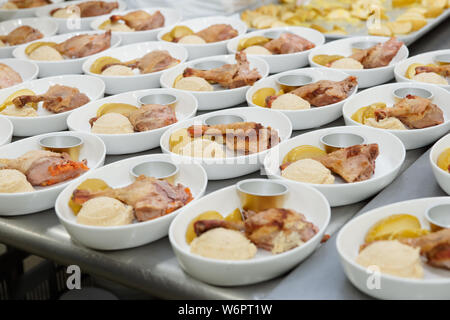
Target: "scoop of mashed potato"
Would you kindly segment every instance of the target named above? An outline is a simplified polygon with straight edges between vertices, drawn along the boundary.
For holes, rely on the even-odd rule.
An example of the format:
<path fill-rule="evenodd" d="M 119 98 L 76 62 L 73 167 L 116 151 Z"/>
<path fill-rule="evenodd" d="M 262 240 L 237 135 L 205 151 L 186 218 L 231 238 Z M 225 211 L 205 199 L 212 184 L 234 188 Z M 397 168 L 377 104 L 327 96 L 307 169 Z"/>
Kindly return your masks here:
<path fill-rule="evenodd" d="M 333 184 L 335 179 L 330 170 L 328 169 L 318 161 L 311 159 L 302 159 L 296 161 L 285 168 L 282 172 L 282 176 L 288 179 L 303 182 L 317 184 Z"/>
<path fill-rule="evenodd" d="M 0 171 L 0 193 L 12 193 L 31 192 L 35 190 L 28 181 L 23 173 L 17 170 L 13 169 L 4 169 Z"/>
<path fill-rule="evenodd" d="M 255 245 L 240 232 L 223 228 L 215 228 L 204 233 L 191 242 L 191 253 L 199 255 L 208 258 L 224 260 L 247 260 L 252 258 L 256 255 L 257 249 Z"/>
<path fill-rule="evenodd" d="M 113 24 L 109 24 L 105 27 L 101 29 L 108 30 L 119 32 L 132 32 L 136 31 L 132 28 L 123 23 L 111 23 Z"/>
<path fill-rule="evenodd" d="M 226 156 L 223 146 L 214 141 L 207 139 L 203 139 L 195 139 L 187 144 L 180 150 L 180 154 L 187 156 L 195 157 L 212 158 L 222 158 Z"/>
<path fill-rule="evenodd" d="M 98 197 L 89 200 L 83 204 L 83 205 L 77 216 L 77 222 L 81 224 L 95 226 L 117 226 L 131 224 L 134 218 L 133 209 L 132 207 L 121 202 L 113 198 L 107 197 Z"/>
<path fill-rule="evenodd" d="M 39 47 L 33 51 L 29 54 L 29 58 L 33 60 L 46 61 L 55 61 L 64 60 L 64 59 L 60 53 L 55 49 L 49 46 L 43 46 Z"/>
<path fill-rule="evenodd" d="M 65 19 L 72 18 L 78 18 L 79 16 L 75 11 L 70 9 L 71 8 L 62 8 L 57 10 L 51 15 L 55 18 L 61 18 Z"/>
<path fill-rule="evenodd" d="M 450 83 L 445 78 L 438 74 L 433 72 L 427 72 L 423 73 L 417 74 L 412 77 L 412 81 L 413 80 L 421 82 L 436 84 L 447 85 Z"/>
<path fill-rule="evenodd" d="M 178 43 L 185 44 L 205 44 L 206 42 L 204 39 L 196 35 L 189 35 L 182 37 L 178 42 Z"/>
<path fill-rule="evenodd" d="M 310 109 L 311 107 L 310 103 L 309 102 L 294 94 L 290 93 L 286 93 L 281 95 L 275 99 L 272 103 L 271 107 L 272 109 L 289 110 L 295 110 Z"/>
<path fill-rule="evenodd" d="M 357 263 L 366 268 L 374 266 L 379 268 L 380 272 L 405 278 L 423 278 L 423 268 L 421 264 L 419 252 L 420 252 L 420 248 L 414 248 L 394 240 L 395 241 L 378 241 L 371 244 L 362 250 L 356 259 Z"/>
<path fill-rule="evenodd" d="M 364 68 L 362 64 L 358 61 L 352 58 L 341 58 L 343 59 L 339 59 L 333 62 L 330 67 L 332 68 L 343 69 L 362 69 Z"/>
<path fill-rule="evenodd" d="M 104 70 L 102 73 L 102 75 L 109 76 L 130 76 L 134 75 L 133 70 L 129 67 L 121 65 L 112 65 Z"/>
<path fill-rule="evenodd" d="M 27 106 L 22 107 L 18 108 L 13 104 L 9 104 L 5 109 L 0 112 L 0 114 L 9 116 L 24 117 L 34 117 L 38 116 L 37 112 L 33 107 Z"/>
<path fill-rule="evenodd" d="M 193 76 L 191 77 L 184 77 L 175 83 L 175 88 L 178 89 L 192 91 L 214 91 L 213 86 L 204 79 L 199 77 Z"/>
<path fill-rule="evenodd" d="M 134 131 L 133 127 L 128 118 L 121 114 L 117 113 L 108 113 L 103 115 L 95 121 L 91 129 L 91 133 L 104 134 L 122 134 L 133 133 Z"/>
<path fill-rule="evenodd" d="M 262 46 L 256 45 L 252 46 L 250 46 L 243 50 L 246 54 L 261 55 L 272 55 L 272 54 L 269 50 Z"/>
<path fill-rule="evenodd" d="M 382 119 L 378 121 L 375 120 L 377 119 L 371 118 L 366 119 L 364 124 L 365 124 L 372 127 L 384 129 L 397 130 L 407 130 L 407 129 L 400 120 L 394 117 L 387 117 L 389 118 Z"/>

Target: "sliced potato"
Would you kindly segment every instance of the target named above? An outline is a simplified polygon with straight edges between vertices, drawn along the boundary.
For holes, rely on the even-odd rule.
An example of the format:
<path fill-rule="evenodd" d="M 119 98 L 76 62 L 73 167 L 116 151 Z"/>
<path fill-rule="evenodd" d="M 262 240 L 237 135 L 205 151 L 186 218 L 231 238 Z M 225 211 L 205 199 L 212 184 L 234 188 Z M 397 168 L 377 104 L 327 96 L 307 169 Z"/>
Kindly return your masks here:
<path fill-rule="evenodd" d="M 77 190 L 84 190 L 93 191 L 93 192 L 105 190 L 110 188 L 110 186 L 104 181 L 100 179 L 87 179 L 79 185 L 76 189 Z M 72 198 L 68 201 L 68 205 L 72 210 L 75 216 L 78 214 L 82 207 L 83 206 L 76 203 L 75 203 Z"/>
<path fill-rule="evenodd" d="M 426 12 L 425 15 L 426 18 L 435 18 L 442 14 L 444 12 L 444 8 L 436 7 L 431 6 L 433 7 L 429 7 Z"/>
<path fill-rule="evenodd" d="M 401 22 L 406 21 L 410 22 L 412 25 L 412 32 L 419 30 L 427 24 L 427 21 L 424 16 L 421 15 L 416 13 L 407 13 L 409 14 L 404 14 L 398 17 L 396 20 Z"/>
<path fill-rule="evenodd" d="M 392 36 L 392 32 L 390 28 L 387 25 L 383 24 L 378 24 L 380 25 L 375 25 L 368 28 L 368 32 L 370 35 L 379 36 L 384 36 L 388 37 Z"/>
<path fill-rule="evenodd" d="M 57 45 L 57 43 L 53 42 L 36 42 L 32 43 L 25 48 L 25 53 L 26 55 L 30 55 L 31 53 L 37 49 L 42 46 L 49 46 L 55 48 Z"/>
<path fill-rule="evenodd" d="M 207 211 L 202 213 L 193 219 L 192 219 L 187 228 L 186 233 L 186 241 L 189 245 L 197 236 L 195 232 L 194 227 L 195 222 L 199 221 L 200 220 L 222 220 L 224 219 L 222 215 L 219 212 L 215 211 Z"/>
<path fill-rule="evenodd" d="M 104 67 L 109 64 L 120 64 L 121 62 L 120 60 L 112 57 L 107 56 L 103 56 L 95 60 L 92 64 L 90 68 L 90 72 L 97 74 L 101 74 Z"/>
<path fill-rule="evenodd" d="M 439 156 L 437 162 L 438 167 L 447 172 L 449 172 L 450 160 L 450 148 L 446 148 Z"/>
<path fill-rule="evenodd" d="M 366 235 L 365 240 L 366 243 L 370 243 L 374 241 L 385 240 L 389 239 L 393 234 L 401 232 L 405 230 L 410 230 L 421 229 L 421 224 L 417 217 L 409 214 L 394 214 L 379 221 L 370 228 Z"/>
<path fill-rule="evenodd" d="M 412 79 L 416 74 L 416 68 L 420 66 L 437 66 L 434 64 L 427 64 L 427 65 L 419 63 L 413 63 L 408 67 L 406 72 L 405 73 L 405 77 Z"/>
<path fill-rule="evenodd" d="M 346 57 L 339 55 L 317 55 L 312 58 L 312 59 L 314 62 L 320 65 L 327 66 L 333 62 Z"/>
<path fill-rule="evenodd" d="M 179 74 L 175 79 L 172 86 L 173 87 L 175 88 L 176 85 L 178 81 L 179 81 L 183 78 L 183 74 Z"/>
<path fill-rule="evenodd" d="M 239 51 L 241 51 L 251 46 L 259 45 L 261 46 L 265 44 L 271 40 L 267 38 L 262 36 L 253 36 L 255 37 L 245 38 L 240 40 L 237 49 Z"/>
<path fill-rule="evenodd" d="M 0 105 L 0 111 L 4 110 L 7 106 L 12 104 L 12 101 L 16 98 L 20 96 L 27 95 L 36 95 L 32 90 L 28 89 L 21 89 L 11 94 L 11 95 L 6 98 L 2 105 Z M 33 107 L 36 111 L 37 109 L 37 103 L 30 103 L 26 105 Z"/>
<path fill-rule="evenodd" d="M 108 113 L 118 113 L 123 115 L 128 118 L 130 114 L 135 111 L 139 108 L 135 106 L 130 104 L 122 103 L 106 103 L 99 107 L 97 111 L 97 117 L 100 117 Z"/>
<path fill-rule="evenodd" d="M 166 33 L 160 38 L 164 41 L 173 42 L 174 39 L 173 38 L 170 32 Z"/>
<path fill-rule="evenodd" d="M 184 26 L 176 26 L 171 30 L 170 34 L 174 39 L 181 38 L 185 36 L 194 34 L 194 31 L 189 28 L 190 27 Z"/>
<path fill-rule="evenodd" d="M 399 231 L 398 231 L 391 234 L 387 240 L 398 240 L 408 238 L 414 238 L 426 235 L 430 233 L 430 231 L 426 229 L 404 229 Z"/>
<path fill-rule="evenodd" d="M 235 210 L 224 218 L 224 220 L 231 222 L 241 222 L 243 221 L 242 214 L 239 208 L 236 208 Z"/>
<path fill-rule="evenodd" d="M 172 133 L 169 139 L 169 147 L 172 152 L 179 153 L 174 151 L 176 146 L 179 150 L 179 148 L 183 147 L 193 140 L 192 139 L 186 128 L 182 128 L 177 130 Z"/>
<path fill-rule="evenodd" d="M 407 21 L 397 21 L 393 22 L 389 22 L 386 24 L 393 34 L 407 34 L 411 32 L 412 32 L 413 27 L 411 22 Z"/>
<path fill-rule="evenodd" d="M 386 104 L 381 102 L 377 102 L 372 104 L 368 106 L 362 107 L 355 112 L 352 116 L 351 118 L 355 121 L 362 124 L 365 124 L 367 119 L 371 118 L 375 118 L 375 113 L 374 113 L 376 109 L 382 109 L 386 108 Z"/>
<path fill-rule="evenodd" d="M 255 92 L 252 98 L 252 102 L 256 105 L 263 107 L 267 107 L 266 102 L 266 98 L 270 96 L 272 96 L 276 94 L 276 90 L 273 88 L 261 88 Z"/>
<path fill-rule="evenodd" d="M 444 0 L 422 0 L 421 3 L 423 7 L 427 8 L 431 7 L 442 8 L 442 9 L 450 5 L 450 1 Z"/>
<path fill-rule="evenodd" d="M 293 162 L 304 159 L 310 159 L 317 158 L 321 156 L 326 155 L 325 151 L 317 147 L 309 145 L 302 145 L 294 148 L 287 153 L 283 159 L 282 163 L 288 163 Z"/>
<path fill-rule="evenodd" d="M 107 20 L 106 20 L 99 25 L 98 28 L 99 29 L 103 30 L 109 28 L 107 27 L 111 25 L 111 21 L 109 19 Z"/>

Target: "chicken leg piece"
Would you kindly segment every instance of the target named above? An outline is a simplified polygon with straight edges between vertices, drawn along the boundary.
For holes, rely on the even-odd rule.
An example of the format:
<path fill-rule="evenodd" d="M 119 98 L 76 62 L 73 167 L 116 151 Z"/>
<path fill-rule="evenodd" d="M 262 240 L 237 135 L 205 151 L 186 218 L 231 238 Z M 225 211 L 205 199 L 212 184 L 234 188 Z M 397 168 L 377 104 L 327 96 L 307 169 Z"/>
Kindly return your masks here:
<path fill-rule="evenodd" d="M 136 218 L 140 221 L 145 221 L 157 218 L 172 212 L 185 205 L 193 199 L 189 189 L 180 184 L 174 185 L 164 180 L 160 180 L 142 175 L 141 174 L 133 183 L 126 187 L 114 189 L 109 189 L 97 192 L 93 192 L 86 190 L 75 190 L 73 194 L 73 201 L 78 204 L 82 204 L 91 199 L 97 197 L 111 197 L 123 202 L 133 207 L 135 211 Z"/>
<path fill-rule="evenodd" d="M 86 159 L 80 162 L 72 161 L 67 153 L 62 154 L 43 150 L 33 150 L 28 152 L 16 159 L 0 159 L 0 169 L 16 169 L 26 175 L 28 181 L 34 186 L 48 186 L 72 179 L 77 177 L 89 169 L 86 165 Z"/>
<path fill-rule="evenodd" d="M 190 68 L 185 68 L 183 75 L 184 77 L 195 76 L 203 78 L 208 81 L 214 83 L 219 83 L 222 87 L 230 89 L 248 85 L 252 85 L 261 78 L 261 76 L 256 68 L 251 70 L 245 52 L 239 52 L 235 55 L 237 63 L 235 64 L 226 64 L 219 68 L 208 70 L 202 70 Z"/>
<path fill-rule="evenodd" d="M 446 64 L 448 65 L 436 66 L 420 66 L 415 68 L 416 74 L 428 72 L 433 72 L 439 74 L 444 77 L 450 77 L 450 64 Z"/>
<path fill-rule="evenodd" d="M 109 30 L 102 34 L 90 34 L 78 35 L 71 38 L 63 42 L 58 44 L 55 49 L 65 56 L 72 59 L 80 58 L 95 54 L 109 48 L 111 43 L 111 31 Z"/>
<path fill-rule="evenodd" d="M 400 120 L 405 125 L 410 128 L 420 129 L 441 124 L 444 122 L 443 111 L 429 100 L 418 96 L 410 95 L 396 103 L 392 108 L 380 109 L 375 110 L 375 116 L 378 121 L 385 118 L 394 117 Z"/>
<path fill-rule="evenodd" d="M 363 65 L 365 69 L 377 68 L 387 66 L 396 55 L 402 46 L 404 42 L 399 41 L 394 37 L 383 43 L 380 43 L 368 49 L 360 50 L 354 54 L 349 57 L 359 61 Z"/>
<path fill-rule="evenodd" d="M 231 25 L 227 24 L 214 24 L 194 34 L 205 40 L 208 43 L 217 42 L 227 40 L 238 36 L 238 31 L 234 29 Z"/>
<path fill-rule="evenodd" d="M 111 11 L 112 11 L 119 8 L 119 6 L 118 2 L 93 1 L 86 1 L 88 2 L 83 2 L 76 5 L 80 8 L 80 16 L 81 18 L 88 17 L 94 17 L 111 13 Z"/>
<path fill-rule="evenodd" d="M 30 8 L 38 7 L 50 4 L 53 3 L 49 0 L 9 0 L 8 2 L 15 4 L 19 9 L 23 9 Z"/>
<path fill-rule="evenodd" d="M 247 238 L 253 242 L 258 247 L 270 251 L 275 254 L 285 252 L 301 245 L 309 240 L 319 231 L 317 227 L 306 219 L 304 215 L 293 210 L 273 208 L 258 212 L 248 211 L 244 212 L 244 223 L 229 222 L 224 220 L 200 220 L 194 223 L 194 230 L 198 236 L 211 229 L 220 227 L 244 232 Z"/>
<path fill-rule="evenodd" d="M 421 237 L 405 239 L 401 239 L 400 242 L 409 245 L 413 247 L 419 247 L 421 255 L 427 258 L 427 261 L 431 266 L 446 269 L 450 269 L 450 229 L 446 228 L 439 231 L 430 233 Z"/>
<path fill-rule="evenodd" d="M 174 110 L 171 106 L 155 104 L 142 105 L 138 110 L 136 110 L 130 114 L 129 119 L 135 131 L 141 132 L 144 131 L 152 130 L 170 125 L 178 121 Z"/>
<path fill-rule="evenodd" d="M 315 44 L 304 38 L 295 34 L 289 33 L 284 33 L 278 38 L 270 41 L 263 46 L 270 51 L 275 54 L 286 54 L 304 51 L 314 48 Z"/>
<path fill-rule="evenodd" d="M 18 73 L 6 64 L 0 63 L 0 89 L 7 88 L 17 84 L 22 83 L 22 78 L 19 73 Z"/>
<path fill-rule="evenodd" d="M 317 158 L 323 165 L 335 173 L 341 176 L 345 181 L 350 183 L 367 180 L 374 174 L 375 168 L 375 161 L 379 154 L 379 149 L 378 144 L 370 144 L 368 145 L 357 145 L 337 150 L 324 156 Z"/>
<path fill-rule="evenodd" d="M 313 106 L 319 107 L 336 103 L 345 99 L 349 96 L 349 94 L 357 85 L 357 80 L 355 76 L 350 76 L 341 81 L 322 80 L 308 85 L 302 86 L 288 93 L 294 94 L 309 102 Z M 266 98 L 266 105 L 270 108 L 273 102 L 278 96 L 270 96 Z"/>
<path fill-rule="evenodd" d="M 9 33 L 8 35 L 4 35 L 0 36 L 0 40 L 12 46 L 18 45 L 33 41 L 38 39 L 43 38 L 43 34 L 38 30 L 29 26 L 25 25 L 16 28 Z"/>
<path fill-rule="evenodd" d="M 36 103 L 44 101 L 43 107 L 47 110 L 54 113 L 60 113 L 72 110 L 77 108 L 89 102 L 90 100 L 85 94 L 80 92 L 77 88 L 70 87 L 56 84 L 50 87 L 45 94 L 41 95 L 25 95 L 14 98 L 12 102 L 13 102 L 15 106 L 19 108 L 24 106 L 29 103 Z"/>
<path fill-rule="evenodd" d="M 137 31 L 141 31 L 150 30 L 158 28 L 163 27 L 165 22 L 165 18 L 159 10 L 152 14 L 150 14 L 145 11 L 141 10 L 137 10 L 129 13 L 125 15 L 114 15 L 110 17 L 111 24 L 122 20 L 129 27 Z"/>

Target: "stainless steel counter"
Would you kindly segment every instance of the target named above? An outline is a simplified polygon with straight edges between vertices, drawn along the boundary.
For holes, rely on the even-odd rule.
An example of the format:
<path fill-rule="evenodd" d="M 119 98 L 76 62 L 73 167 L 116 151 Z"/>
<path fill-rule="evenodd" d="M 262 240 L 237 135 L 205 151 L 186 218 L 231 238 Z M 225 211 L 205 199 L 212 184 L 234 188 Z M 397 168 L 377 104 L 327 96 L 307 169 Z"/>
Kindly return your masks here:
<path fill-rule="evenodd" d="M 65 230 L 59 223 L 53 210 L 48 210 L 43 212 L 24 216 L 0 218 L 0 242 L 67 265 L 74 264 L 79 265 L 84 272 L 100 276 L 124 285 L 142 290 L 158 298 L 202 299 L 238 299 L 289 298 L 289 291 L 280 292 L 283 279 L 290 279 L 285 276 L 266 282 L 250 286 L 225 288 L 208 285 L 192 278 L 183 272 L 178 265 L 167 238 L 141 247 L 122 251 L 104 252 L 91 250 L 73 242 Z M 411 55 L 433 50 L 450 48 L 450 20 L 446 21 L 410 47 Z M 326 232 L 332 235 L 368 203 L 368 200 L 356 204 L 332 209 L 332 220 Z M 207 193 L 231 185 L 242 179 L 258 177 L 259 172 L 236 179 L 208 182 Z M 352 288 L 345 279 L 342 294 L 335 288 L 333 298 L 365 298 L 360 292 L 348 291 Z M 406 169 L 420 157 L 428 148 L 408 151 L 402 171 Z M 314 288 L 314 298 L 331 298 L 326 283 L 322 282 Z M 124 156 L 107 156 L 106 164 L 131 156 L 159 153 L 161 149 L 155 149 L 148 152 Z M 334 250 L 331 241 L 318 248 L 311 258 L 326 251 Z M 309 289 L 302 292 L 300 287 L 292 297 L 298 299 L 311 297 Z M 311 278 L 321 278 L 320 273 L 324 268 L 310 268 Z M 299 265 L 288 277 L 293 277 L 302 272 L 303 265 Z M 342 118 L 325 127 L 344 125 Z M 293 136 L 303 133 L 305 131 L 295 131 Z M 330 258 L 336 259 L 336 255 L 330 255 Z"/>

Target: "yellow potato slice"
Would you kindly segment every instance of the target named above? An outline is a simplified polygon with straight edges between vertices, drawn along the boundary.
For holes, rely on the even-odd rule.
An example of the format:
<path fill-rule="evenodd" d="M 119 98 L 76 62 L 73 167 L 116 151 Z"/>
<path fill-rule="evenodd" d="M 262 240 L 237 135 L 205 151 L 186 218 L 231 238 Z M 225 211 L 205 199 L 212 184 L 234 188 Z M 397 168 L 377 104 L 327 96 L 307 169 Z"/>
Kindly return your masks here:
<path fill-rule="evenodd" d="M 166 33 L 160 38 L 164 41 L 173 42 L 174 39 L 173 38 L 170 32 Z"/>
<path fill-rule="evenodd" d="M 374 241 L 385 240 L 389 239 L 395 233 L 403 232 L 405 230 L 410 230 L 421 229 L 421 224 L 417 217 L 409 214 L 394 214 L 379 221 L 370 228 L 366 235 L 365 240 L 366 243 L 370 243 Z"/>
<path fill-rule="evenodd" d="M 2 105 L 0 105 L 0 111 L 4 110 L 8 105 L 11 105 L 13 100 L 17 97 L 25 95 L 36 95 L 32 90 L 28 89 L 22 89 L 17 91 L 16 91 L 6 98 Z M 33 107 L 36 111 L 37 109 L 37 103 L 30 103 L 26 105 Z"/>
<path fill-rule="evenodd" d="M 427 20 L 422 15 L 415 13 L 409 13 L 399 16 L 396 20 L 396 21 L 401 22 L 407 21 L 411 23 L 412 25 L 412 32 L 419 30 L 427 24 Z"/>
<path fill-rule="evenodd" d="M 99 29 L 103 30 L 107 28 L 107 27 L 111 25 L 111 21 L 109 20 L 110 19 L 106 20 L 99 25 L 98 28 Z"/>
<path fill-rule="evenodd" d="M 386 108 L 386 104 L 381 102 L 377 102 L 372 104 L 368 106 L 362 107 L 355 112 L 352 116 L 351 118 L 355 121 L 362 124 L 365 124 L 366 120 L 370 118 L 375 118 L 374 110 L 378 109 L 382 109 Z"/>
<path fill-rule="evenodd" d="M 437 162 L 438 167 L 447 172 L 449 172 L 450 160 L 450 148 L 446 148 L 439 156 Z"/>
<path fill-rule="evenodd" d="M 265 44 L 271 40 L 267 38 L 262 36 L 255 36 L 249 38 L 241 39 L 239 42 L 237 49 L 239 51 L 243 50 L 251 46 L 259 45 L 261 46 Z"/>
<path fill-rule="evenodd" d="M 176 146 L 179 150 L 179 148 L 183 147 L 193 140 L 192 139 L 186 128 L 182 128 L 177 130 L 172 133 L 169 139 L 169 147 L 172 152 L 179 153 L 174 151 Z"/>
<path fill-rule="evenodd" d="M 76 189 L 77 190 L 86 190 L 94 192 L 109 189 L 110 187 L 106 182 L 100 179 L 87 179 L 79 185 Z M 72 198 L 68 201 L 68 205 L 72 210 L 75 216 L 76 215 L 77 215 L 81 209 L 82 205 L 75 203 Z"/>
<path fill-rule="evenodd" d="M 347 20 L 351 18 L 351 16 L 350 12 L 344 9 L 337 9 L 330 11 L 326 17 L 327 19 L 332 20 Z"/>
<path fill-rule="evenodd" d="M 222 215 L 219 212 L 215 211 L 207 211 L 202 213 L 193 219 L 192 219 L 187 228 L 185 238 L 186 236 L 186 241 L 189 245 L 197 236 L 194 229 L 194 223 L 200 220 L 222 220 L 224 219 Z"/>
<path fill-rule="evenodd" d="M 25 54 L 28 55 L 29 55 L 38 48 L 42 46 L 49 46 L 55 48 L 57 45 L 57 43 L 53 42 L 35 42 L 33 43 L 32 43 L 25 48 Z"/>
<path fill-rule="evenodd" d="M 375 25 L 368 28 L 368 32 L 370 35 L 379 36 L 384 36 L 389 37 L 392 35 L 392 31 L 391 30 L 387 25 L 381 24 L 379 25 Z"/>
<path fill-rule="evenodd" d="M 293 162 L 304 159 L 310 159 L 317 158 L 321 156 L 326 155 L 325 151 L 315 146 L 307 145 L 302 145 L 294 148 L 287 153 L 283 159 L 282 163 L 288 163 Z"/>
<path fill-rule="evenodd" d="M 314 62 L 320 65 L 327 66 L 333 62 L 338 60 L 344 58 L 344 56 L 338 55 L 317 55 L 312 58 L 313 62 Z"/>
<path fill-rule="evenodd" d="M 446 7 L 446 6 L 450 6 L 450 1 L 444 0 L 422 0 L 421 3 L 423 7 L 427 8 L 431 7 L 442 8 L 442 9 Z"/>
<path fill-rule="evenodd" d="M 434 64 L 427 64 L 427 65 L 419 63 L 414 63 L 410 65 L 405 73 L 405 77 L 412 79 L 416 74 L 416 68 L 420 66 L 437 66 Z"/>
<path fill-rule="evenodd" d="M 105 56 L 97 59 L 93 62 L 90 68 L 90 72 L 97 74 L 101 74 L 102 72 L 103 67 L 109 64 L 120 64 L 121 62 L 120 60 L 112 57 L 106 56 Z"/>
<path fill-rule="evenodd" d="M 426 235 L 430 233 L 430 231 L 426 229 L 404 229 L 399 231 L 398 231 L 391 234 L 387 240 L 398 240 L 408 238 L 414 238 Z"/>
<path fill-rule="evenodd" d="M 397 21 L 393 22 L 389 22 L 386 24 L 393 34 L 407 34 L 411 32 L 412 32 L 413 27 L 411 22 L 407 21 Z"/>
<path fill-rule="evenodd" d="M 444 12 L 444 8 L 436 7 L 429 7 L 426 12 L 425 15 L 426 18 L 435 18 L 442 14 Z"/>
<path fill-rule="evenodd" d="M 252 98 L 252 102 L 256 105 L 263 107 L 267 107 L 266 102 L 266 98 L 270 96 L 276 95 L 276 90 L 273 88 L 261 88 L 255 92 Z"/>
<path fill-rule="evenodd" d="M 181 38 L 185 36 L 194 34 L 194 31 L 189 28 L 190 27 L 184 26 L 176 26 L 171 30 L 170 34 L 174 39 L 177 38 Z"/>
<path fill-rule="evenodd" d="M 99 107 L 97 111 L 97 117 L 100 117 L 108 113 L 118 113 L 123 115 L 128 118 L 130 114 L 135 111 L 139 108 L 135 106 L 130 104 L 122 103 L 106 103 Z"/>
<path fill-rule="evenodd" d="M 242 222 L 243 220 L 241 212 L 239 208 L 236 208 L 235 210 L 224 218 L 225 221 L 234 222 Z"/>
<path fill-rule="evenodd" d="M 178 81 L 182 79 L 183 78 L 183 74 L 179 74 L 175 79 L 173 83 L 172 87 L 175 87 Z"/>

